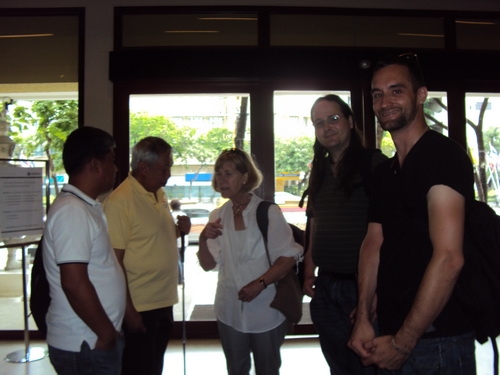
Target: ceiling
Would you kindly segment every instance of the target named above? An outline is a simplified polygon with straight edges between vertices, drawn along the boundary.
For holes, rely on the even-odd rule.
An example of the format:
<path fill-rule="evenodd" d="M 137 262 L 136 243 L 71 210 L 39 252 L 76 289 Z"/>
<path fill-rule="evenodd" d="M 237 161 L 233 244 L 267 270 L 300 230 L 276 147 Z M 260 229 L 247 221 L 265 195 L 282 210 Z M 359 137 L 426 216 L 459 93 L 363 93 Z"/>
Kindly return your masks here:
<path fill-rule="evenodd" d="M 31 16 L 27 17 L 15 16 L 1 16 L 0 21 L 0 91 L 1 95 L 12 97 L 19 95 L 25 97 L 25 92 L 52 92 L 51 98 L 68 95 L 76 96 L 78 77 L 78 24 L 79 18 L 75 16 Z"/>

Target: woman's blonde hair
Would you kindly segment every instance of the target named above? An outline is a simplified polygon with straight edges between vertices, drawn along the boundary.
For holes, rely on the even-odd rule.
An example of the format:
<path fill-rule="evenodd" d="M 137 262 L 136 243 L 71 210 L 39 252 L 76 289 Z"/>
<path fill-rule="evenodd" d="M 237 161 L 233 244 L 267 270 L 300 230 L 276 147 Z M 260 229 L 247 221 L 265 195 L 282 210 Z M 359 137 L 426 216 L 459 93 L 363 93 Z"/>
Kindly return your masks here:
<path fill-rule="evenodd" d="M 212 186 L 215 191 L 220 192 L 216 178 L 216 174 L 222 167 L 225 162 L 232 162 L 237 171 L 243 174 L 247 173 L 247 180 L 242 187 L 242 192 L 251 192 L 259 187 L 263 179 L 261 171 L 257 167 L 252 157 L 244 151 L 236 148 L 233 148 L 222 151 L 215 163 L 214 168 L 215 173 L 212 179 Z"/>

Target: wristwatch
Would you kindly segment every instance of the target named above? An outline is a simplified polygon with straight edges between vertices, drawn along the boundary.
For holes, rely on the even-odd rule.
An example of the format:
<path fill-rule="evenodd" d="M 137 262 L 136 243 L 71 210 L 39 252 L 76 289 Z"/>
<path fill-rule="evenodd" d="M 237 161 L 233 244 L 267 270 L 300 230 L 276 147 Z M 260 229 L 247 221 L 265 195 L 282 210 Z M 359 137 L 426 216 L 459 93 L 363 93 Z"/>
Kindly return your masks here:
<path fill-rule="evenodd" d="M 267 288 L 267 284 L 263 278 L 262 277 L 259 279 L 259 283 L 265 288 Z"/>

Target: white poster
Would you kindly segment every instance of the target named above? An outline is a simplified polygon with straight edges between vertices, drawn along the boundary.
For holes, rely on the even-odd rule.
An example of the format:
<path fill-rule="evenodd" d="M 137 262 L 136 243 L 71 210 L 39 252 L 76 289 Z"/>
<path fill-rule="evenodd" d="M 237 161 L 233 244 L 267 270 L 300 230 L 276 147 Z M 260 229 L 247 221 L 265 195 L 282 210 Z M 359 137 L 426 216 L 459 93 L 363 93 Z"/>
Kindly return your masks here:
<path fill-rule="evenodd" d="M 19 238 L 28 235 L 42 235 L 44 210 L 43 207 L 43 168 L 26 168 L 7 165 L 8 166 L 0 166 L 0 239 Z"/>

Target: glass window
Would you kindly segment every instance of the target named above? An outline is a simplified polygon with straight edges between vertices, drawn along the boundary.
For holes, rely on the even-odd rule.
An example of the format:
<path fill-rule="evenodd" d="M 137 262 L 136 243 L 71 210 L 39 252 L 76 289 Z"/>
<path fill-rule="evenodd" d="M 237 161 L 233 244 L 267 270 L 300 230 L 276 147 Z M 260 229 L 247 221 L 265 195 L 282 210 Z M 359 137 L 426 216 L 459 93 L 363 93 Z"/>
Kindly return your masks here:
<path fill-rule="evenodd" d="M 123 15 L 123 38 L 122 43 L 123 47 L 170 46 L 256 46 L 258 41 L 258 19 L 256 13 L 224 13 L 184 14 L 157 14 Z"/>
<path fill-rule="evenodd" d="M 499 177 L 500 159 L 499 155 L 500 149 L 500 124 L 498 120 L 500 117 L 500 93 L 467 93 L 466 96 L 467 145 L 474 165 L 476 186 L 476 198 L 487 202 L 497 210 L 500 205 L 500 181 Z"/>
<path fill-rule="evenodd" d="M 500 49 L 500 43 L 498 42 L 500 39 L 500 20 L 484 20 L 458 19 L 455 21 L 456 27 L 456 31 L 457 49 L 473 49 L 496 50 Z"/>
<path fill-rule="evenodd" d="M 223 149 L 232 148 L 237 141 L 245 151 L 250 152 L 250 105 L 249 94 L 243 94 L 130 95 L 130 147 L 146 136 L 161 136 L 172 146 L 174 163 L 169 180 L 165 189 L 169 200 L 178 199 L 181 203 L 181 210 L 191 217 L 192 229 L 187 239 L 188 247 L 185 252 L 184 268 L 185 272 L 185 320 L 214 320 L 213 305 L 217 280 L 217 272 L 205 272 L 199 265 L 196 256 L 199 234 L 208 220 L 209 215 L 212 210 L 224 203 L 219 194 L 212 189 L 211 182 L 215 160 Z M 182 302 L 174 306 L 174 316 L 177 321 L 182 321 Z M 182 294 L 179 289 L 180 299 Z"/>
<path fill-rule="evenodd" d="M 49 164 L 51 179 L 45 179 L 40 187 L 44 197 L 43 203 L 46 208 L 67 179 L 61 161 L 62 145 L 68 134 L 78 126 L 78 70 L 80 37 L 79 33 L 81 19 L 80 10 L 69 10 L 67 15 L 43 15 L 31 16 L 33 11 L 26 10 L 30 15 L 22 15 L 23 11 L 16 9 L 16 15 L 8 15 L 8 9 L 0 17 L 0 130 L 0 158 L 24 160 L 7 162 L 24 167 L 36 167 Z M 12 247 L 8 249 L 1 247 L 0 253 L 0 313 L 5 319 L 0 319 L 0 330 L 24 330 L 23 283 L 21 261 L 23 252 L 21 247 Z M 27 266 L 25 271 L 28 278 L 31 272 L 31 264 L 39 235 L 19 238 L 0 238 L 0 246 L 21 242 L 34 243 L 25 247 Z M 31 316 L 28 320 L 28 328 L 36 331 L 36 326 Z M 43 176 L 49 175 L 44 167 Z M 12 151 L 10 145 L 14 146 Z"/>
<path fill-rule="evenodd" d="M 310 173 L 310 166 L 313 156 L 313 146 L 315 138 L 315 132 L 311 120 L 311 108 L 316 99 L 331 93 L 338 95 L 350 105 L 350 93 L 343 91 L 274 91 L 274 112 L 275 164 L 275 202 L 280 205 L 288 221 L 304 229 L 306 220 L 304 212 L 305 208 L 299 209 L 298 204 L 304 191 L 307 187 Z"/>
<path fill-rule="evenodd" d="M 0 116 L 0 159 L 9 159 L 0 161 L 0 166 L 7 164 L 25 168 L 42 168 L 44 178 L 41 186 L 43 210 L 44 214 L 68 178 L 63 168 L 61 155 L 64 141 L 69 133 L 78 127 L 78 100 L 8 100 L 0 104 L 3 110 Z M 24 330 L 24 306 L 22 302 L 23 285 L 22 274 L 22 257 L 24 252 L 26 263 L 26 276 L 29 280 L 34 255 L 40 235 L 25 235 L 17 237 L 2 238 L 0 232 L 0 246 L 10 246 L 21 243 L 28 243 L 25 247 L 18 247 L 0 248 L 0 306 L 0 314 L 10 318 L 0 320 L 0 330 Z M 35 331 L 38 327 L 30 316 L 28 322 L 28 328 Z M 9 145 L 14 148 L 9 153 Z M 29 285 L 26 295 L 30 295 Z"/>
<path fill-rule="evenodd" d="M 272 15 L 270 25 L 271 45 L 292 46 L 335 46 L 380 47 L 429 48 L 444 48 L 443 18 L 409 17 L 389 17 L 334 15 Z"/>
<path fill-rule="evenodd" d="M 0 16 L 0 49 L 1 53 L 0 66 L 0 92 L 2 96 L 20 93 L 46 92 L 61 93 L 78 91 L 78 44 L 79 16 L 56 16 L 22 17 Z"/>

